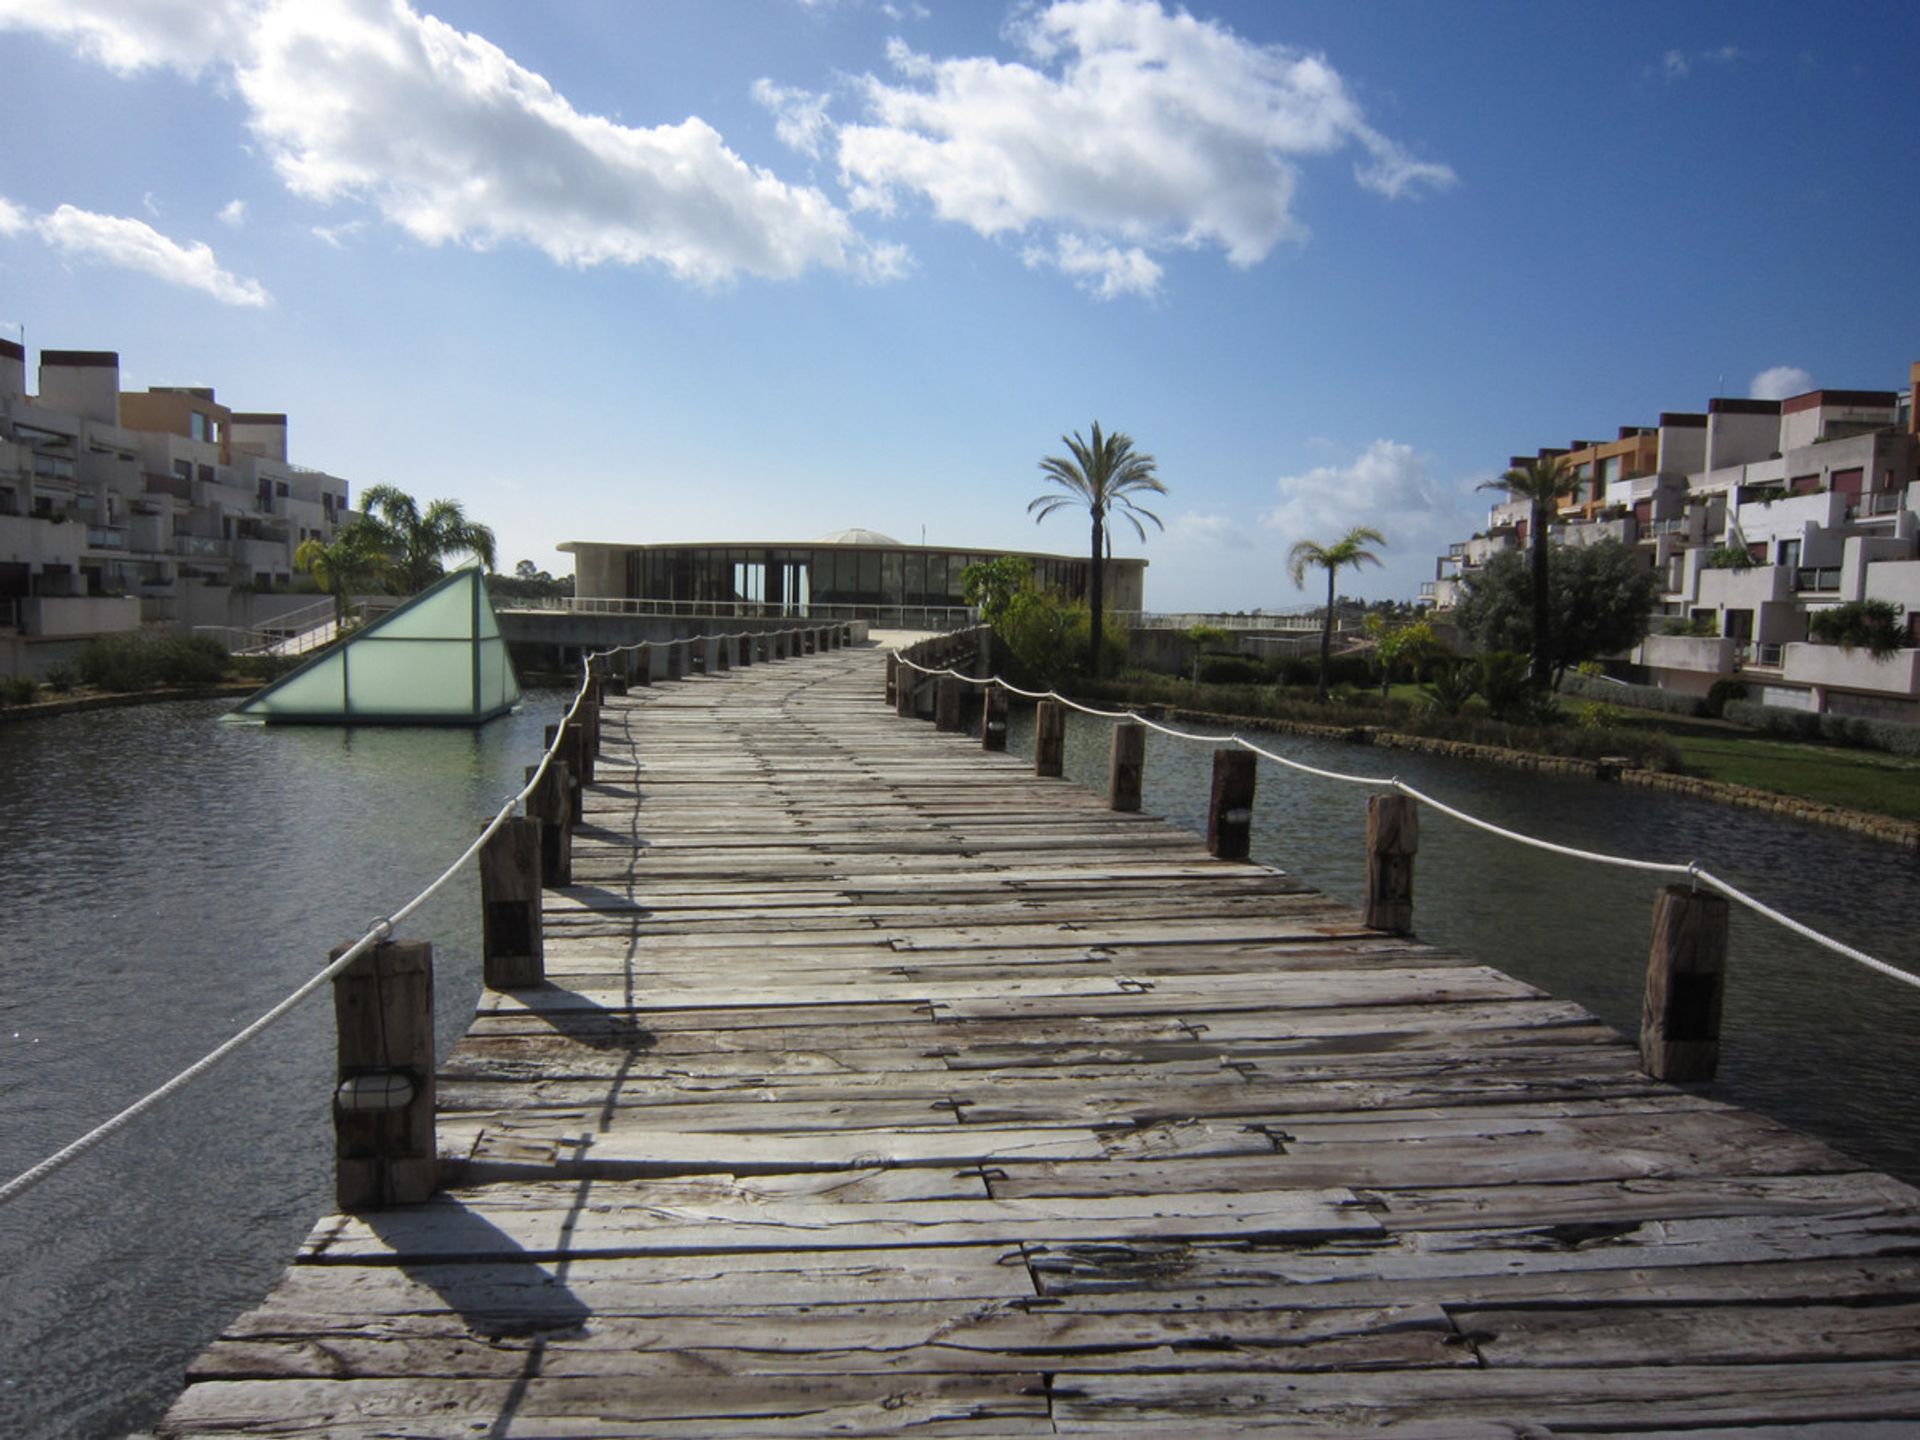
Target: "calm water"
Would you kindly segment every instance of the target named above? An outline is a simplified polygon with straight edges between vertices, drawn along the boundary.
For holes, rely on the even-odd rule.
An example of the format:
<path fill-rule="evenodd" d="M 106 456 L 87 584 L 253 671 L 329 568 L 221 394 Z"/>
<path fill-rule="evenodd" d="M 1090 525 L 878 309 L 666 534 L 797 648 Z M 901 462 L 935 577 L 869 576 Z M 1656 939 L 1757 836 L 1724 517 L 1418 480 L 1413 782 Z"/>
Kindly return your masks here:
<path fill-rule="evenodd" d="M 1271 735 L 1250 737 L 1264 748 L 1340 773 L 1394 776 L 1492 822 L 1564 844 L 1637 858 L 1700 863 L 1773 907 L 1907 971 L 1920 972 L 1920 856 L 1834 831 L 1696 800 L 1587 781 L 1536 776 L 1502 767 Z M 1871 1166 L 1920 1184 L 1920 990 L 1889 980 L 1735 906 L 1732 912 L 1720 1077 L 1700 1092 L 1758 1109 L 1822 1137 Z M 1468 954 L 1562 998 L 1577 1000 L 1628 1036 L 1638 1036 L 1652 903 L 1663 878 L 1562 858 L 1487 835 L 1422 807 L 1414 927 L 1421 938 Z M 1309 777 L 1261 759 L 1256 788 L 1253 855 L 1359 906 L 1365 884 L 1365 788 Z M 1212 748 L 1149 733 L 1142 808 L 1197 831 L 1205 830 Z M 1070 711 L 1066 767 L 1070 779 L 1106 791 L 1110 725 Z M 1031 711 L 1014 715 L 1009 749 L 1031 755 Z"/>
<path fill-rule="evenodd" d="M 558 697 L 534 695 L 521 711 L 475 732 L 262 727 L 221 723 L 222 701 L 104 711 L 0 728 L 0 908 L 0 1172 L 9 1179 L 168 1078 L 276 1002 L 377 916 L 402 905 L 453 858 L 519 780 L 559 708 Z M 236 1313 L 262 1297 L 331 1197 L 332 1000 L 323 992 L 207 1078 L 0 1212 L 0 1437 L 116 1437 L 158 1418 L 192 1356 Z M 469 871 L 402 931 L 435 943 L 438 1019 L 444 1044 L 465 1029 L 478 989 L 477 882 Z"/>
<path fill-rule="evenodd" d="M 521 712 L 478 731 L 261 729 L 218 723 L 219 702 L 109 711 L 0 729 L 0 964 L 0 1178 L 9 1178 L 177 1071 L 281 997 L 377 915 L 400 905 L 441 869 L 519 780 L 560 700 L 535 695 Z M 191 1091 L 0 1212 L 0 1437 L 116 1437 L 155 1420 L 175 1391 L 184 1367 L 229 1318 L 262 1297 L 330 1199 L 331 1004 L 323 995 Z M 1698 802 L 1284 738 L 1275 745 L 1336 769 L 1390 771 L 1487 815 L 1568 842 L 1662 858 L 1698 858 L 1806 919 L 1910 969 L 1920 965 L 1915 859 L 1898 851 Z M 1920 1180 L 1920 1104 L 1911 1093 L 1920 996 L 1735 911 L 1723 1078 L 1710 1089 L 1821 1134 L 1877 1167 Z M 1423 937 L 1464 950 L 1594 1010 L 1624 1030 L 1636 1026 L 1652 883 L 1510 846 L 1424 815 L 1415 922 Z M 1262 765 L 1256 806 L 1259 854 L 1350 901 L 1362 885 L 1364 793 Z M 466 875 L 406 930 L 435 942 L 442 1044 L 464 1030 L 478 989 L 477 885 Z M 1198 830 L 1204 818 L 1209 750 L 1150 738 L 1146 807 Z M 1104 788 L 1107 727 L 1077 719 L 1069 734 L 1069 773 Z M 1013 745 L 1030 754 L 1025 718 L 1017 715 Z"/>

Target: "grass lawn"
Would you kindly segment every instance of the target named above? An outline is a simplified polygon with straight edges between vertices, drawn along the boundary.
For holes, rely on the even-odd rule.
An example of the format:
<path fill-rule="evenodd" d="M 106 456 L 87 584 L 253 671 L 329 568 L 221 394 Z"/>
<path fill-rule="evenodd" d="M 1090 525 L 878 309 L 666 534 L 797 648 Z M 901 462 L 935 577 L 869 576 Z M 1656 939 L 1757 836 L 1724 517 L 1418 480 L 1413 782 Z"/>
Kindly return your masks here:
<path fill-rule="evenodd" d="M 1667 731 L 1690 772 L 1712 779 L 1906 819 L 1920 819 L 1920 759 L 1867 750 L 1765 739 L 1733 731 L 1711 736 L 1691 729 Z"/>

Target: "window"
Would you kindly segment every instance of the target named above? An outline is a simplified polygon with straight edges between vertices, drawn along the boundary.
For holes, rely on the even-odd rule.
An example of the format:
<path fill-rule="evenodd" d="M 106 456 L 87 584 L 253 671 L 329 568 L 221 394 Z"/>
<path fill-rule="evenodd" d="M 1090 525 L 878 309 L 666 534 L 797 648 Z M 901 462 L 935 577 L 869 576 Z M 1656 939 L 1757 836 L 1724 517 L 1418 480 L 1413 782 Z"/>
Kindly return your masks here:
<path fill-rule="evenodd" d="M 214 427 L 210 417 L 203 412 L 193 411 L 189 418 L 189 431 L 191 438 L 197 441 L 210 442 L 214 440 Z"/>
<path fill-rule="evenodd" d="M 289 483 L 284 481 L 276 483 L 275 490 L 276 495 L 281 498 L 287 498 L 290 493 Z"/>
<path fill-rule="evenodd" d="M 1783 540 L 1779 542 L 1777 563 L 1783 566 L 1798 568 L 1800 561 L 1802 540 Z"/>

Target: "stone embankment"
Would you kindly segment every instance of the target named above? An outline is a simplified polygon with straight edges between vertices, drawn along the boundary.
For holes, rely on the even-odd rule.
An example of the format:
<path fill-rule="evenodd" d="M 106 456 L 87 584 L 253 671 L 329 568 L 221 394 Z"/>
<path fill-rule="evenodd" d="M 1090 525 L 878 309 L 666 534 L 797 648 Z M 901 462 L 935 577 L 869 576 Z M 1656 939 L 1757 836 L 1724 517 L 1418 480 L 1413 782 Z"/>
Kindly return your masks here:
<path fill-rule="evenodd" d="M 1628 764 L 1534 753 L 1441 738 L 1412 735 L 1372 726 L 1332 726 L 1254 717 L 1228 715 L 1161 705 L 1151 709 L 1162 716 L 1241 729 L 1260 730 L 1502 765 L 1510 768 L 1585 778 L 1684 795 L 1840 829 L 1920 853 L 1920 822 L 1861 811 L 1748 786 L 1662 772 Z"/>
<path fill-rule="evenodd" d="M 250 694 L 260 689 L 260 683 L 253 681 L 233 681 L 205 686 L 170 687 L 144 691 L 64 696 L 60 699 L 17 705 L 0 706 L 0 724 L 4 724 L 93 710 L 176 701 L 217 698 Z"/>

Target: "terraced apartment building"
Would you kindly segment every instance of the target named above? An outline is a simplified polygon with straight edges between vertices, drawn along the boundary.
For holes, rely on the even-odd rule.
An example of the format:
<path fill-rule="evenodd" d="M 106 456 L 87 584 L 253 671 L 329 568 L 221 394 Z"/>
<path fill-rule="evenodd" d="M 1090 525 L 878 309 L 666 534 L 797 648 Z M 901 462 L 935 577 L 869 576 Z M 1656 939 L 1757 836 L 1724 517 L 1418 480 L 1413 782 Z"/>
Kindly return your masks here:
<path fill-rule="evenodd" d="M 1914 363 L 1906 390 L 1816 390 L 1782 400 L 1713 398 L 1704 412 L 1662 413 L 1657 425 L 1622 427 L 1612 442 L 1582 441 L 1538 454 L 1566 456 L 1581 484 L 1559 504 L 1549 539 L 1568 546 L 1615 540 L 1636 548 L 1661 585 L 1653 633 L 1615 667 L 1625 677 L 1702 695 L 1719 679 L 1737 676 L 1763 704 L 1920 723 L 1920 362 Z M 1486 529 L 1441 555 L 1422 598 L 1440 612 L 1453 608 L 1463 587 L 1498 551 L 1526 546 L 1529 508 L 1525 501 L 1495 504 Z M 1885 659 L 1809 640 L 1809 619 L 1819 610 L 1863 599 L 1889 602 L 1900 609 L 1908 646 Z"/>
<path fill-rule="evenodd" d="M 72 659 L 93 636 L 156 627 L 253 629 L 290 610 L 314 604 L 315 596 L 270 593 L 292 581 L 294 551 L 309 536 L 329 540 L 348 515 L 348 482 L 289 461 L 286 414 L 233 411 L 204 386 L 121 390 L 120 359 L 113 351 L 42 350 L 35 391 L 29 392 L 26 350 L 17 343 L 0 339 L 0 674 L 37 674 Z"/>

